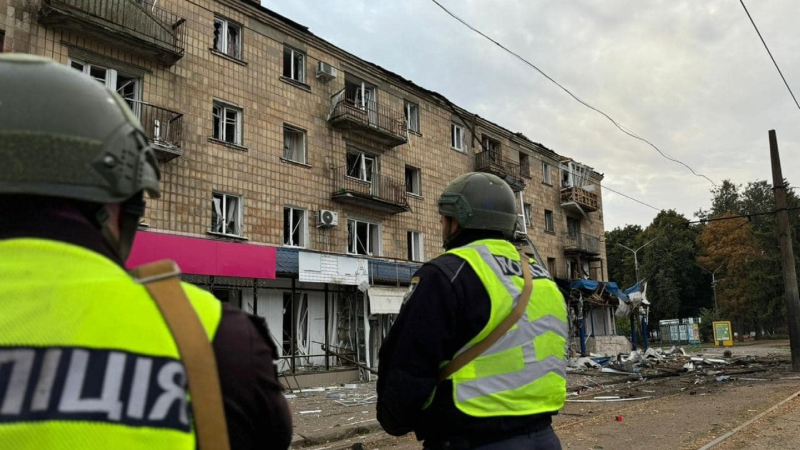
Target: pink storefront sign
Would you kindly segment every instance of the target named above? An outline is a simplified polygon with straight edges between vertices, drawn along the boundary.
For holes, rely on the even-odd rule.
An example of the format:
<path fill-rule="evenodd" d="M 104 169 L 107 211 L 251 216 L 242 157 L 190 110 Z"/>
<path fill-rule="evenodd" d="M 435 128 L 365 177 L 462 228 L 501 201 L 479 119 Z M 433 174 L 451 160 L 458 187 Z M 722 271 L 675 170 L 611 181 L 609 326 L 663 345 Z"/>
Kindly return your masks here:
<path fill-rule="evenodd" d="M 131 254 L 126 264 L 129 269 L 139 265 L 163 259 L 175 260 L 183 273 L 189 274 L 268 279 L 275 279 L 276 265 L 276 248 L 249 244 L 225 242 L 215 240 L 139 231 L 136 236 Z"/>

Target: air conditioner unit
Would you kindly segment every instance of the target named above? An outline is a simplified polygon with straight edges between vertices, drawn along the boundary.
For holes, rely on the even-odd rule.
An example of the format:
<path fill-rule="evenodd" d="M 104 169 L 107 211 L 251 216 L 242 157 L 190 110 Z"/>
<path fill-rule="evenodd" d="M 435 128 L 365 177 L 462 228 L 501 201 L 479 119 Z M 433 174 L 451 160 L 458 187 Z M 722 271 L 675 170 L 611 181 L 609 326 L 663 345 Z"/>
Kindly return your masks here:
<path fill-rule="evenodd" d="M 322 79 L 324 81 L 328 81 L 333 79 L 337 77 L 337 69 L 331 65 L 320 60 L 318 64 L 317 77 L 318 79 Z"/>
<path fill-rule="evenodd" d="M 338 213 L 334 211 L 326 210 L 318 210 L 317 213 L 317 227 L 329 227 L 338 226 Z"/>

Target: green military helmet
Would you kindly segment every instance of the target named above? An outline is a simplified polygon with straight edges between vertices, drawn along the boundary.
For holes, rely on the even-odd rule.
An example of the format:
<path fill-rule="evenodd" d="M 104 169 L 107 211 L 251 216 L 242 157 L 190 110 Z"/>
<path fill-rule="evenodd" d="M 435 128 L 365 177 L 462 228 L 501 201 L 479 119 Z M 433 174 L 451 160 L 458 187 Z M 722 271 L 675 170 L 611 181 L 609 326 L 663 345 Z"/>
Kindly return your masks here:
<path fill-rule="evenodd" d="M 500 178 L 492 174 L 477 172 L 473 172 L 459 176 L 446 187 L 438 201 L 439 211 L 442 215 L 454 218 L 462 229 L 487 230 L 500 231 L 508 239 L 513 238 L 517 223 L 516 202 L 514 194 L 508 184 Z"/>
<path fill-rule="evenodd" d="M 159 173 L 154 151 L 150 146 L 138 120 L 119 96 L 90 77 L 47 58 L 22 54 L 0 54 L 0 159 L 4 166 L 0 173 L 0 195 L 21 194 L 65 198 L 100 204 L 124 202 L 145 190 L 151 198 L 159 195 Z"/>

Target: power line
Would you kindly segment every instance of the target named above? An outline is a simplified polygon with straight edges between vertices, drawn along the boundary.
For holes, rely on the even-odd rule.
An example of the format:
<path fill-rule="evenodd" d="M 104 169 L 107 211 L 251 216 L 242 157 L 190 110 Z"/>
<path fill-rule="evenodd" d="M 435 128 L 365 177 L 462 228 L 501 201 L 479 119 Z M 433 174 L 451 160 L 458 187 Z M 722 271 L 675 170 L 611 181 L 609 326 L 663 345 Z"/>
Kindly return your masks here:
<path fill-rule="evenodd" d="M 798 108 L 800 109 L 800 104 L 792 91 L 790 87 L 772 54 L 759 30 L 754 21 L 743 1 L 744 0 L 739 0 L 746 13 L 757 33 L 769 55 L 771 59 L 782 79 L 794 101 Z"/>
<path fill-rule="evenodd" d="M 716 183 L 705 175 L 698 173 L 688 165 L 664 153 L 655 145 L 646 139 L 639 136 L 629 131 L 606 113 L 592 106 L 578 97 L 569 90 L 549 76 L 536 66 L 477 29 L 451 12 L 436 0 L 431 0 L 449 15 L 467 27 L 474 32 L 480 35 L 515 57 L 538 72 L 581 104 L 607 118 L 614 126 L 627 135 L 643 142 L 647 144 L 657 151 L 660 155 L 666 159 L 684 166 L 696 176 L 704 178 L 716 187 Z"/>
<path fill-rule="evenodd" d="M 763 216 L 768 215 L 772 215 L 776 214 L 781 211 L 785 211 L 789 212 L 793 211 L 800 210 L 800 206 L 796 207 L 782 208 L 771 211 L 759 212 L 736 215 L 732 216 L 703 219 L 695 221 L 689 221 L 685 223 L 689 224 L 704 223 L 718 221 L 731 220 L 743 218 L 747 218 L 748 220 L 752 217 Z"/>
<path fill-rule="evenodd" d="M 651 205 L 627 195 L 601 184 L 601 188 L 608 190 L 636 202 L 660 212 L 664 210 L 663 209 L 655 207 Z"/>

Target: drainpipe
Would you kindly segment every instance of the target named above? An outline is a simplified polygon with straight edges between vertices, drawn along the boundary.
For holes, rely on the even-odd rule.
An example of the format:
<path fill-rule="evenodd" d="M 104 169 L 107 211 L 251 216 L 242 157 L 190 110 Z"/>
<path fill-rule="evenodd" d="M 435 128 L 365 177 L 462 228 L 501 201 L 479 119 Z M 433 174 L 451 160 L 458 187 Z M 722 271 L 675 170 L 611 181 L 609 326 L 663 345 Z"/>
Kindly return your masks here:
<path fill-rule="evenodd" d="M 370 348 L 370 342 L 369 338 L 370 332 L 370 328 L 368 314 L 368 294 L 363 292 L 364 306 L 363 312 L 364 330 L 365 354 L 365 364 L 369 370 L 371 369 Z M 368 369 L 366 372 L 367 376 L 367 381 L 371 381 L 371 373 Z"/>

